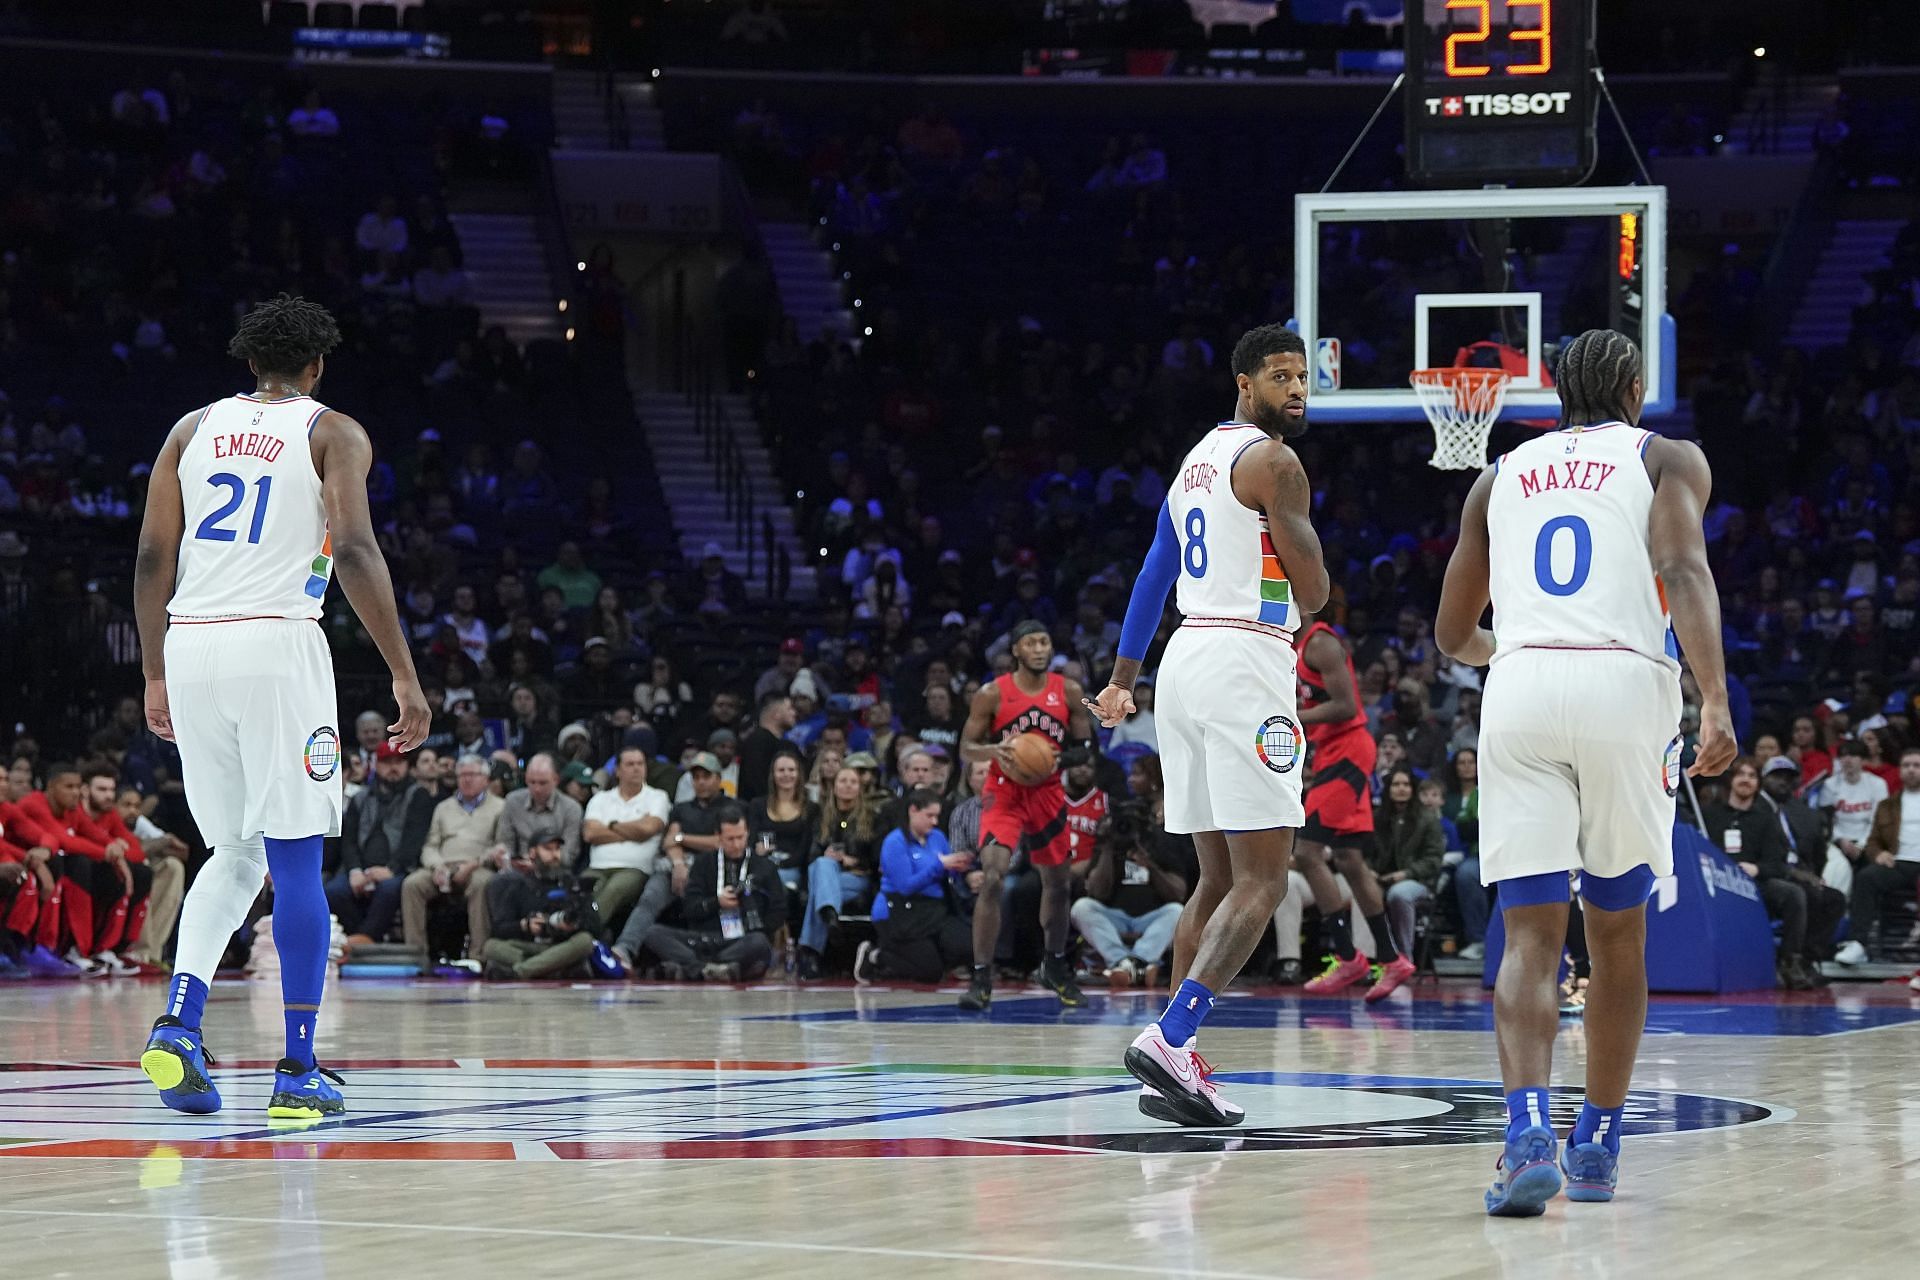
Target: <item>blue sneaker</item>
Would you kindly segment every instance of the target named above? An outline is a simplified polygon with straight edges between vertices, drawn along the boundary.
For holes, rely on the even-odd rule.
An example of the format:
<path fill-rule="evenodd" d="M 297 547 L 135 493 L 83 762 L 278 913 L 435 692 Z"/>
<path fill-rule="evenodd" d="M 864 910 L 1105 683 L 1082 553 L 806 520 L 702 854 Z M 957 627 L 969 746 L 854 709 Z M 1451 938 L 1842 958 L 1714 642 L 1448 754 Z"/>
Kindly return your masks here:
<path fill-rule="evenodd" d="M 1618 1156 L 1599 1143 L 1575 1144 L 1570 1137 L 1561 1153 L 1560 1164 L 1566 1179 L 1566 1194 L 1570 1200 L 1584 1202 L 1607 1202 L 1613 1198 L 1618 1179 Z"/>
<path fill-rule="evenodd" d="M 338 1074 L 318 1066 L 306 1067 L 294 1060 L 283 1058 L 276 1064 L 274 1086 L 268 1109 L 268 1118 L 279 1120 L 312 1121 L 344 1114 L 346 1110 L 343 1094 L 334 1086 L 343 1082 Z"/>
<path fill-rule="evenodd" d="M 621 980 L 628 976 L 627 966 L 607 944 L 597 941 L 589 957 L 589 968 L 594 977 L 607 980 Z"/>
<path fill-rule="evenodd" d="M 1486 1211 L 1491 1216 L 1529 1217 L 1543 1214 L 1546 1204 L 1561 1190 L 1561 1175 L 1556 1163 L 1556 1140 L 1550 1129 L 1536 1126 L 1528 1128 L 1507 1141 L 1503 1154 L 1496 1167 L 1495 1180 L 1484 1196 Z"/>
<path fill-rule="evenodd" d="M 188 1028 L 172 1016 L 163 1016 L 156 1021 L 140 1061 L 141 1070 L 159 1090 L 161 1098 L 170 1109 L 191 1114 L 209 1114 L 220 1110 L 221 1097 L 210 1076 L 210 1069 L 217 1062 L 206 1048 L 198 1029 Z"/>
<path fill-rule="evenodd" d="M 23 957 L 22 963 L 32 978 L 76 978 L 81 976 L 81 970 L 44 945 L 37 945 Z"/>

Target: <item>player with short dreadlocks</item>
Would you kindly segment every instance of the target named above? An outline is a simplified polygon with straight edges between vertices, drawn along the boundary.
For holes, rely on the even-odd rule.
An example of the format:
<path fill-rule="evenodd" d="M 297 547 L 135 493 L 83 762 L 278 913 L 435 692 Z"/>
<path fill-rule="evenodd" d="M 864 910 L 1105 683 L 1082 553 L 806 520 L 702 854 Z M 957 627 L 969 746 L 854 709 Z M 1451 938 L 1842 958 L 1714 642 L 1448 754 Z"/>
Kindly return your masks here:
<path fill-rule="evenodd" d="M 1685 652 L 1702 694 L 1699 741 L 1690 775 L 1718 775 L 1735 759 L 1716 591 L 1707 558 L 1701 518 L 1711 496 L 1711 472 L 1700 449 L 1638 427 L 1645 387 L 1639 350 L 1622 333 L 1591 329 L 1567 344 L 1555 373 L 1564 424 L 1499 457 L 1470 490 L 1440 603 L 1434 638 L 1449 656 L 1469 666 L 1488 665 L 1479 742 L 1481 877 L 1497 889 L 1507 937 L 1496 984 L 1495 1019 L 1508 1116 L 1505 1148 L 1484 1208 L 1497 1216 L 1535 1216 L 1564 1186 L 1572 1200 L 1610 1201 L 1617 1181 L 1622 1113 L 1646 1010 L 1646 903 L 1658 877 L 1671 874 L 1673 809 L 1681 765 L 1679 654 Z M 1549 1076 L 1558 1020 L 1557 972 L 1569 919 L 1571 873 L 1577 873 L 1592 972 L 1585 1012 L 1586 1100 L 1561 1153 L 1549 1114 Z M 1493 629 L 1479 625 L 1491 602 Z"/>
<path fill-rule="evenodd" d="M 315 303 L 282 294 L 248 312 L 227 349 L 251 368 L 257 387 L 190 412 L 176 423 L 154 464 L 136 561 L 135 604 L 145 671 L 147 726 L 179 747 L 188 802 L 212 854 L 196 879 L 179 921 L 177 958 L 165 1013 L 156 1021 L 139 1063 L 169 1108 L 202 1115 L 221 1107 L 202 1035 L 203 1006 L 222 952 L 271 870 L 275 889 L 273 934 L 281 960 L 286 1039 L 268 1107 L 269 1118 L 308 1122 L 345 1111 L 344 1099 L 314 1058 L 315 1025 L 325 979 L 331 930 L 321 871 L 323 839 L 341 833 L 341 751 L 331 654 L 318 622 L 332 571 L 389 665 L 399 712 L 389 743 L 404 753 L 425 739 L 430 716 L 399 621 L 391 580 L 371 524 L 366 485 L 373 450 L 361 424 L 311 398 L 341 334 L 330 313 Z"/>

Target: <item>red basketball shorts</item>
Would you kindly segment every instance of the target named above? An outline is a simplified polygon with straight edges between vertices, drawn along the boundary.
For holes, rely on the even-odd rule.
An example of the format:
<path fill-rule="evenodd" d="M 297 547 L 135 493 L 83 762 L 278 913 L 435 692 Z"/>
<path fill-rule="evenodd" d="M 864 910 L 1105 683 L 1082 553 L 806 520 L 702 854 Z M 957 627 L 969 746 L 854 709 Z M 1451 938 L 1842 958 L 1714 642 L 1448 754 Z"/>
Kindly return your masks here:
<path fill-rule="evenodd" d="M 982 792 L 983 806 L 980 824 L 981 844 L 991 841 L 1011 850 L 1024 849 L 1035 866 L 1062 866 L 1070 860 L 1071 848 L 1063 786 L 1057 773 L 1038 785 L 1028 788 L 1005 779 L 996 767 L 990 771 Z"/>

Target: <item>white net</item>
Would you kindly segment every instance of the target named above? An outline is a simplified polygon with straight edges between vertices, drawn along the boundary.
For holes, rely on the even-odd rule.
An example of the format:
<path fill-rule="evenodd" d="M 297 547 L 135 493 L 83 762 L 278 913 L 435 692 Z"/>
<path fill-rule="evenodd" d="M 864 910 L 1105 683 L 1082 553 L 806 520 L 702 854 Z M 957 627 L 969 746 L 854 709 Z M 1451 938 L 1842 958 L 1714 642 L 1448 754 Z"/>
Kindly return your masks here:
<path fill-rule="evenodd" d="M 1435 433 L 1435 449 L 1429 465 L 1442 470 L 1466 470 L 1482 468 L 1487 464 L 1486 447 L 1492 425 L 1501 412 L 1511 376 L 1502 370 L 1485 368 L 1438 368 L 1413 371 L 1411 384 Z"/>

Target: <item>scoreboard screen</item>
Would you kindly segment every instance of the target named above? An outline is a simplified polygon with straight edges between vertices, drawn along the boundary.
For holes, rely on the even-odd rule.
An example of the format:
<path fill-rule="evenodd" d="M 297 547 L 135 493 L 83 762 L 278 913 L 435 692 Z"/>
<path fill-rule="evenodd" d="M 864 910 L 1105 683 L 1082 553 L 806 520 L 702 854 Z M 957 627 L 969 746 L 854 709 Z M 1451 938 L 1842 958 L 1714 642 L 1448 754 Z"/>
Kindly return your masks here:
<path fill-rule="evenodd" d="M 1407 0 L 1407 168 L 1414 181 L 1441 186 L 1504 182 L 1526 185 L 1559 185 L 1579 181 L 1591 170 L 1595 155 L 1593 68 L 1593 0 Z"/>

